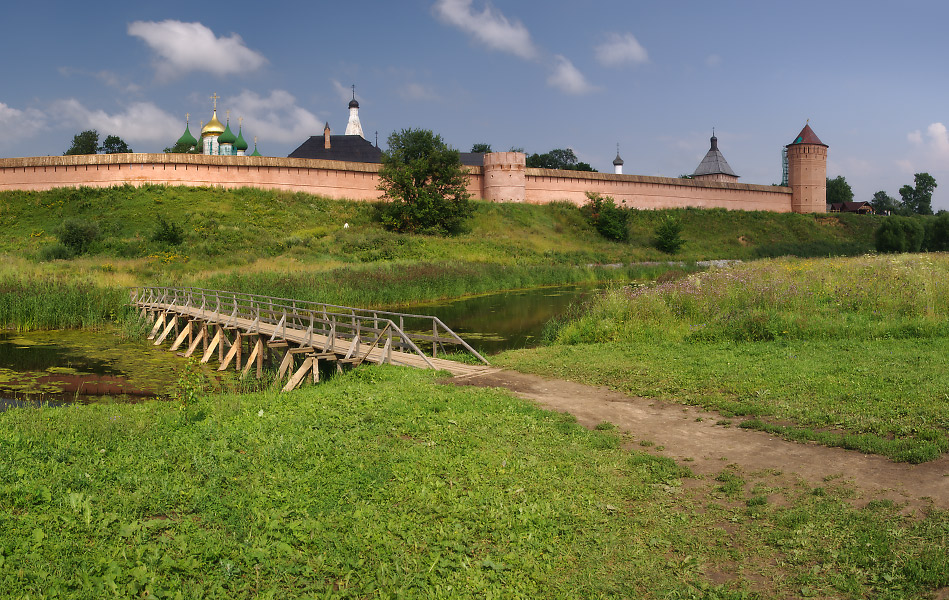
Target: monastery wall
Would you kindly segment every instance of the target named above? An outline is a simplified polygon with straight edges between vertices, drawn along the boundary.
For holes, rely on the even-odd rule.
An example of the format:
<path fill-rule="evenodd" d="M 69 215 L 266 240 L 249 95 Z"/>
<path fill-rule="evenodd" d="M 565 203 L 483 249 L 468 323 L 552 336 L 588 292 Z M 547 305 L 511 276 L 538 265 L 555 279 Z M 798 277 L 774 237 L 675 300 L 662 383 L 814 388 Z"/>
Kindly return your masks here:
<path fill-rule="evenodd" d="M 633 208 L 654 209 L 691 207 L 706 208 L 723 208 L 733 210 L 763 210 L 777 212 L 791 212 L 791 189 L 786 187 L 633 175 L 568 171 L 527 168 L 526 173 L 526 201 L 530 203 L 547 203 L 555 201 L 567 201 L 580 206 L 586 202 L 586 192 L 594 192 L 613 197 L 618 204 Z"/>
<path fill-rule="evenodd" d="M 135 185 L 152 184 L 197 186 L 252 187 L 300 192 L 357 200 L 376 200 L 382 195 L 377 189 L 380 164 L 267 157 L 212 156 L 181 154 L 138 154 L 129 154 L 34 157 L 0 159 L 0 190 L 46 190 L 57 187 L 104 187 L 127 184 Z M 635 208 L 712 207 L 741 210 L 792 211 L 791 188 L 782 187 L 643 176 L 538 169 L 514 170 L 507 164 L 519 160 L 503 160 L 492 173 L 505 177 L 503 181 L 491 177 L 492 167 L 469 167 L 469 191 L 474 198 L 523 201 L 536 204 L 564 200 L 581 206 L 586 200 L 585 192 L 596 192 L 611 196 L 620 204 Z M 523 184 L 522 191 L 513 188 Z"/>

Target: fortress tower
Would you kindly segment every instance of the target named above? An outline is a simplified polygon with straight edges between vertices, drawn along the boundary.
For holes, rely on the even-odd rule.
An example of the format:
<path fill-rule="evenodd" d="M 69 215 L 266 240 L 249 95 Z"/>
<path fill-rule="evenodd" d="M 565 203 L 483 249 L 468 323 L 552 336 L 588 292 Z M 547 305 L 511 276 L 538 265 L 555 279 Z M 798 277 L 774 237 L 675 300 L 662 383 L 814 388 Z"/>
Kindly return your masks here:
<path fill-rule="evenodd" d="M 522 152 L 498 152 L 485 154 L 483 160 L 483 192 L 484 200 L 499 202 L 524 202 L 526 198 L 526 154 Z"/>
<path fill-rule="evenodd" d="M 797 213 L 821 213 L 826 212 L 827 145 L 822 143 L 807 123 L 794 141 L 787 146 L 788 183 L 792 190 L 791 211 Z"/>

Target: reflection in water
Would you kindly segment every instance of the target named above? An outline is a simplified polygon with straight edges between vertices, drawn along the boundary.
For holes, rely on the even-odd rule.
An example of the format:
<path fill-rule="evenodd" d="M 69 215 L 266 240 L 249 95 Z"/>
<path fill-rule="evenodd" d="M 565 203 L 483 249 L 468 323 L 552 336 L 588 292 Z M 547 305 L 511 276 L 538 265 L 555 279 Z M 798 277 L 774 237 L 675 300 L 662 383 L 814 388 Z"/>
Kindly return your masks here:
<path fill-rule="evenodd" d="M 563 287 L 522 290 L 467 298 L 451 301 L 398 307 L 396 311 L 405 313 L 435 315 L 481 353 L 496 353 L 504 350 L 534 346 L 539 343 L 544 327 L 548 321 L 565 313 L 572 304 L 584 301 L 598 292 L 599 288 L 587 286 L 568 286 Z"/>
<path fill-rule="evenodd" d="M 36 331 L 23 333 L 0 332 L 0 411 L 15 407 L 48 405 L 54 406 L 73 401 L 89 402 L 101 397 L 123 397 L 127 400 L 152 396 L 169 387 L 175 376 L 168 359 L 174 358 L 169 354 L 143 347 L 141 343 L 124 340 L 106 332 L 74 331 Z"/>

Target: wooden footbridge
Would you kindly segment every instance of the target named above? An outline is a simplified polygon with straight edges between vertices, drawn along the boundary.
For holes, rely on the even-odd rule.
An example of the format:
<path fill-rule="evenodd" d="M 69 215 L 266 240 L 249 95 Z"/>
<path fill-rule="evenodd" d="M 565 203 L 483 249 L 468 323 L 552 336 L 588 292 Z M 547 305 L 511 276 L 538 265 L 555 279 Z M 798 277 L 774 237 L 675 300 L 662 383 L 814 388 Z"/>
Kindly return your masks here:
<path fill-rule="evenodd" d="M 307 380 L 319 381 L 321 363 L 333 363 L 338 371 L 345 365 L 358 365 L 362 363 L 392 364 L 447 371 L 458 377 L 469 377 L 493 370 L 486 359 L 436 317 L 347 307 L 329 304 L 197 288 L 143 287 L 131 290 L 131 302 L 152 325 L 148 338 L 157 346 L 170 339 L 172 352 L 182 349 L 188 357 L 201 353 L 201 364 L 217 358 L 219 372 L 232 366 L 246 376 L 253 370 L 257 378 L 263 377 L 265 362 L 277 368 L 277 382 L 288 392 Z M 472 355 L 481 364 L 469 364 L 438 357 L 440 350 L 444 355 L 446 347 Z"/>

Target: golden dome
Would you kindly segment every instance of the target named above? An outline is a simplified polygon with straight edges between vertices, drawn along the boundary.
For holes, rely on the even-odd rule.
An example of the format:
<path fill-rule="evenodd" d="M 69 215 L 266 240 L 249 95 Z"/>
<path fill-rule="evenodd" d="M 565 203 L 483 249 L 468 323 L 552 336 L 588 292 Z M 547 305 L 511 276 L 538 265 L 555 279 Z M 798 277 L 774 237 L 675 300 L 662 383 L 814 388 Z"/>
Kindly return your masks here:
<path fill-rule="evenodd" d="M 201 130 L 201 136 L 204 137 L 209 135 L 218 136 L 222 134 L 225 130 L 225 126 L 218 120 L 215 108 L 212 118 Z"/>

